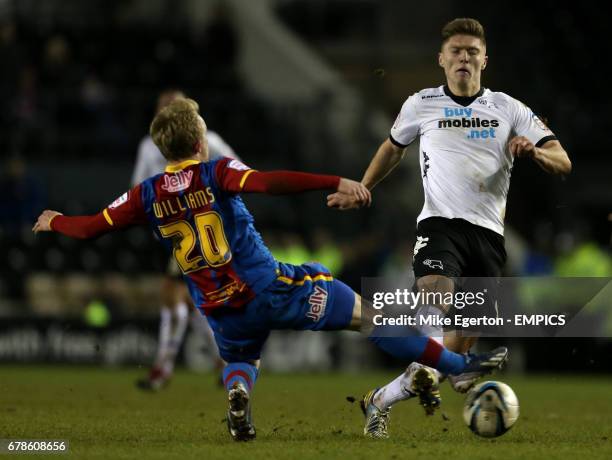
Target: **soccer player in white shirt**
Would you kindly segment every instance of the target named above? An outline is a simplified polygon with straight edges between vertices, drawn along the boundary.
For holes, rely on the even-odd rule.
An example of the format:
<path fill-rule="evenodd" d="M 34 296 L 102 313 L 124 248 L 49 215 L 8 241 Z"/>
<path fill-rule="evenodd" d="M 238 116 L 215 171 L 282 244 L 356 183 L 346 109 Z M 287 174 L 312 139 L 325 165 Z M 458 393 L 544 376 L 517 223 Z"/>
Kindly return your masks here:
<path fill-rule="evenodd" d="M 449 22 L 442 30 L 442 47 L 437 59 L 446 74 L 446 85 L 421 91 L 407 98 L 391 130 L 389 138 L 382 143 L 363 176 L 362 183 L 372 190 L 401 160 L 408 145 L 419 137 L 420 162 L 424 192 L 424 206 L 417 220 L 417 240 L 415 244 L 413 264 L 417 289 L 424 292 L 449 293 L 466 287 L 456 285 L 454 279 L 460 277 L 499 277 L 506 258 L 503 236 L 505 208 L 512 166 L 515 158 L 531 159 L 549 174 L 568 174 L 571 170 L 571 163 L 565 150 L 549 128 L 525 105 L 504 93 L 492 91 L 481 86 L 481 74 L 488 62 L 484 29 L 476 19 L 460 18 Z M 361 403 L 367 419 L 365 434 L 372 435 L 368 427 L 377 427 L 376 420 L 383 419 L 385 434 L 390 409 L 393 403 L 418 395 L 427 413 L 431 414 L 439 406 L 438 375 L 428 368 L 413 364 L 401 375 L 384 387 L 370 391 Z M 452 351 L 466 353 L 477 339 L 473 336 L 442 336 L 442 329 L 432 333 Z M 336 193 L 328 196 L 328 206 L 351 210 L 359 206 L 349 197 Z M 448 314 L 453 305 L 423 305 L 417 311 L 417 316 L 434 315 L 442 317 Z M 448 379 L 455 390 L 465 392 L 475 383 L 475 376 L 463 375 Z M 490 301 L 491 306 L 496 309 L 496 302 Z"/>
<path fill-rule="evenodd" d="M 170 256 L 166 273 L 160 288 L 161 307 L 158 346 L 155 361 L 147 377 L 137 381 L 137 386 L 142 389 L 151 390 L 159 390 L 169 381 L 172 375 L 178 351 L 184 339 L 189 318 L 189 306 L 191 302 L 179 268 L 174 259 Z M 132 178 L 132 185 L 138 184 L 150 177 L 164 172 L 167 161 L 152 140 L 151 136 L 147 134 L 140 143 L 135 167 Z M 207 136 L 210 161 L 222 157 L 227 157 L 238 159 L 232 148 L 215 132 L 208 130 Z M 205 318 L 193 309 L 192 325 L 208 341 L 208 349 L 215 353 L 214 359 L 216 367 L 220 368 L 222 363 L 216 352 L 216 347 L 211 330 Z M 180 90 L 165 90 L 158 96 L 156 114 L 176 99 L 186 97 Z"/>

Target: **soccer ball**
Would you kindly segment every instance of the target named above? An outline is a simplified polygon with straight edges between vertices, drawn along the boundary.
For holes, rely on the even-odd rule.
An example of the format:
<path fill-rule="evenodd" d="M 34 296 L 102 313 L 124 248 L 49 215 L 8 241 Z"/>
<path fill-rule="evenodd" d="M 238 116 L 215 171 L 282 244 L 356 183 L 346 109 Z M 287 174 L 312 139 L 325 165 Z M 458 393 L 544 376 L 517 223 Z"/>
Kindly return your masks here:
<path fill-rule="evenodd" d="M 476 386 L 469 392 L 464 405 L 463 413 L 464 421 L 472 431 L 477 435 L 490 438 L 500 436 L 510 429 L 515 423 L 519 416 L 519 405 L 518 400 L 513 390 L 507 385 L 498 381 L 487 381 Z"/>

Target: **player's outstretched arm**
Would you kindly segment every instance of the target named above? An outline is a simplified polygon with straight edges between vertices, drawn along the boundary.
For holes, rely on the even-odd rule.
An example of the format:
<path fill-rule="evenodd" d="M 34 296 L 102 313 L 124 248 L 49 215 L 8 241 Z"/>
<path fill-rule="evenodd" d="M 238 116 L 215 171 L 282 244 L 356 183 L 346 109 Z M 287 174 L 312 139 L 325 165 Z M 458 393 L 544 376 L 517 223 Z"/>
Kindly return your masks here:
<path fill-rule="evenodd" d="M 245 192 L 256 192 L 272 194 L 287 194 L 298 193 L 311 190 L 327 190 L 331 189 L 348 196 L 361 206 L 369 206 L 371 203 L 371 193 L 365 186 L 356 181 L 336 176 L 314 174 L 291 171 L 278 171 L 262 172 L 254 171 L 247 179 L 242 191 Z"/>
<path fill-rule="evenodd" d="M 40 232 L 53 231 L 73 238 L 82 239 L 94 238 L 106 233 L 132 225 L 147 223 L 147 218 L 142 205 L 140 194 L 140 184 L 118 198 L 102 211 L 95 215 L 77 216 L 65 216 L 57 211 L 45 210 L 38 218 L 32 230 L 36 233 Z"/>
<path fill-rule="evenodd" d="M 510 153 L 514 156 L 519 158 L 524 157 L 531 158 L 546 172 L 552 174 L 570 174 L 572 165 L 567 153 L 564 149 L 559 141 L 555 140 L 550 140 L 546 142 L 541 146 L 537 147 L 525 137 L 521 136 L 517 136 L 510 140 L 509 147 Z"/>
<path fill-rule="evenodd" d="M 54 231 L 73 238 L 82 239 L 93 238 L 112 230 L 112 225 L 111 227 L 102 213 L 89 216 L 65 216 L 59 212 L 51 210 L 45 210 L 38 218 L 33 228 L 34 233 Z"/>
<path fill-rule="evenodd" d="M 369 206 L 371 202 L 371 195 L 368 189 L 359 182 L 337 176 L 320 174 L 315 174 L 293 171 L 274 171 L 262 172 L 251 169 L 236 161 L 222 160 L 217 164 L 217 180 L 223 190 L 235 193 L 263 193 L 277 195 L 292 194 L 315 190 L 331 190 L 345 194 L 351 197 L 361 206 Z"/>

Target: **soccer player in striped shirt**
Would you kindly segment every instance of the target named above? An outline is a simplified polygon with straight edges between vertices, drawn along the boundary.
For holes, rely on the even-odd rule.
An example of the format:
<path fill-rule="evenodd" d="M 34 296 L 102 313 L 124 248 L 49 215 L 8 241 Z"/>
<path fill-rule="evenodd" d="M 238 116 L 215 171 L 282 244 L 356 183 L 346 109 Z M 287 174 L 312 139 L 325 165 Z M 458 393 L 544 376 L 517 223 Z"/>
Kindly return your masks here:
<path fill-rule="evenodd" d="M 185 338 L 189 317 L 190 298 L 182 278 L 182 272 L 171 254 L 165 268 L 165 274 L 159 289 L 159 297 L 161 301 L 158 345 L 155 360 L 146 378 L 139 379 L 136 384 L 139 389 L 156 391 L 164 387 L 171 379 L 179 349 Z M 151 136 L 148 132 L 139 145 L 136 163 L 132 177 L 132 186 L 136 186 L 150 177 L 164 172 L 167 161 L 154 142 Z M 222 367 L 222 362 L 217 354 L 213 335 L 206 319 L 196 311 L 193 311 L 191 324 L 195 331 L 206 341 L 216 368 Z M 232 148 L 215 132 L 207 130 L 209 161 L 225 157 L 239 160 Z M 157 102 L 156 114 L 176 99 L 186 97 L 182 91 L 175 89 L 168 89 L 160 93 Z M 161 248 L 165 255 L 168 260 L 168 254 Z"/>

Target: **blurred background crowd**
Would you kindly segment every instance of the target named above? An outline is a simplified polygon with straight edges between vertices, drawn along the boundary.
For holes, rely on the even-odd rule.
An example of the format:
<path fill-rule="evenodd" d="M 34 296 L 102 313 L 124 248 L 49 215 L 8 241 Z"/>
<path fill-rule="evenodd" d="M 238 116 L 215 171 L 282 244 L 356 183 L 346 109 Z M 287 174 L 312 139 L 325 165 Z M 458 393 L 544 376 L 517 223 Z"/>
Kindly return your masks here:
<path fill-rule="evenodd" d="M 612 160 L 607 147 L 609 95 L 600 57 L 607 54 L 607 17 L 582 3 L 563 7 L 551 1 L 492 4 L 488 2 L 406 2 L 367 0 L 0 0 L 0 209 L 0 316 L 81 317 L 86 306 L 104 306 L 109 318 L 156 314 L 156 290 L 151 288 L 160 275 L 156 244 L 147 228 L 135 228 L 85 243 L 54 235 L 33 236 L 30 229 L 41 209 L 56 209 L 69 214 L 95 213 L 128 188 L 138 145 L 147 132 L 159 92 L 168 88 L 179 88 L 198 101 L 209 128 L 220 134 L 247 164 L 257 169 L 294 169 L 338 174 L 359 179 L 404 101 L 413 92 L 445 82 L 437 61 L 441 25 L 458 16 L 478 17 L 487 31 L 489 62 L 483 85 L 519 98 L 548 121 L 571 157 L 575 171 L 567 178 L 550 177 L 529 161 L 515 162 L 507 213 L 508 275 L 612 276 L 611 247 L 612 201 Z M 278 259 L 295 264 L 318 259 L 359 291 L 362 276 L 385 276 L 410 270 L 415 223 L 422 201 L 418 156 L 413 145 L 401 166 L 375 190 L 373 207 L 366 211 L 341 213 L 326 209 L 324 193 L 293 197 L 245 197 L 261 232 Z"/>

